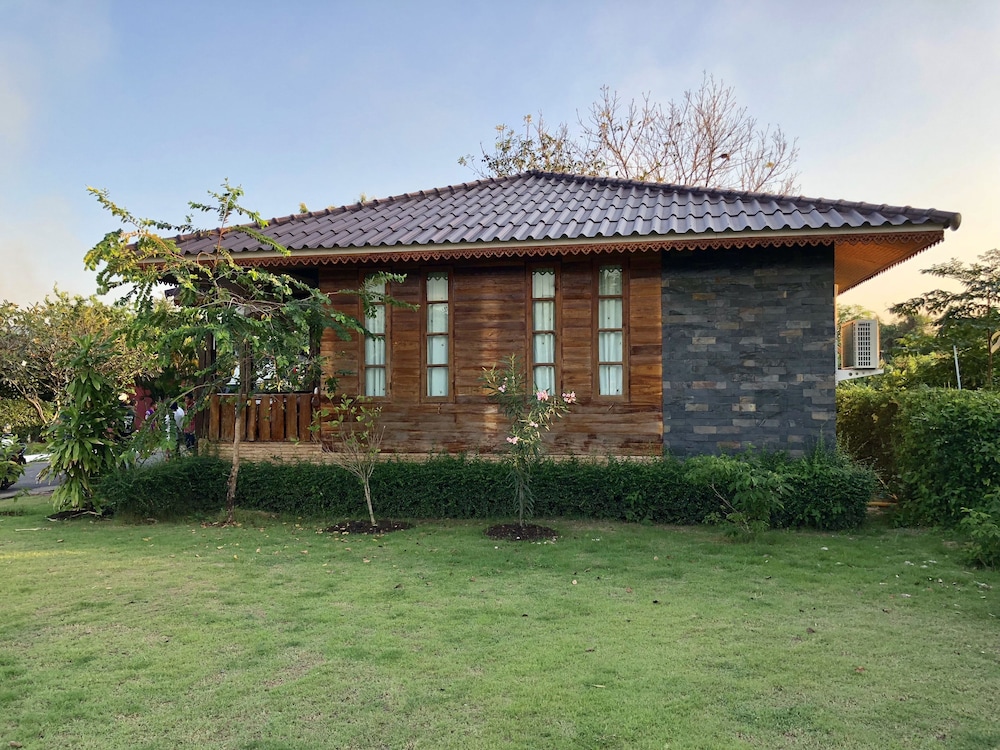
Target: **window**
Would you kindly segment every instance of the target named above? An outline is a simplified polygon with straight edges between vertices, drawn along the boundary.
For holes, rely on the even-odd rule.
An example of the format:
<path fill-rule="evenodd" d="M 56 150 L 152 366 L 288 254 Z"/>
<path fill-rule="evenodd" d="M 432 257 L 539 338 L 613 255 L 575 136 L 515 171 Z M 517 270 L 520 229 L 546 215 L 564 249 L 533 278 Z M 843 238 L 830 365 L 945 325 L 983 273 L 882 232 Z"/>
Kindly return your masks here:
<path fill-rule="evenodd" d="M 557 387 L 556 362 L 556 273 L 554 268 L 538 268 L 531 272 L 531 361 L 534 390 L 546 390 L 551 394 L 556 393 Z"/>
<path fill-rule="evenodd" d="M 425 282 L 425 310 L 426 396 L 434 398 L 449 397 L 450 371 L 450 326 L 449 303 L 449 277 L 447 271 L 435 271 L 427 274 Z"/>
<path fill-rule="evenodd" d="M 624 396 L 624 298 L 623 269 L 621 265 L 604 265 L 599 267 L 598 280 L 597 370 L 598 374 L 598 393 L 602 396 Z"/>
<path fill-rule="evenodd" d="M 365 318 L 365 327 L 371 333 L 377 336 L 377 338 L 366 336 L 364 342 L 364 392 L 367 397 L 384 398 L 387 394 L 387 312 L 383 297 L 379 297 L 380 301 L 369 310 Z M 385 280 L 370 276 L 364 282 L 366 290 L 371 294 L 384 296 L 387 290 Z"/>

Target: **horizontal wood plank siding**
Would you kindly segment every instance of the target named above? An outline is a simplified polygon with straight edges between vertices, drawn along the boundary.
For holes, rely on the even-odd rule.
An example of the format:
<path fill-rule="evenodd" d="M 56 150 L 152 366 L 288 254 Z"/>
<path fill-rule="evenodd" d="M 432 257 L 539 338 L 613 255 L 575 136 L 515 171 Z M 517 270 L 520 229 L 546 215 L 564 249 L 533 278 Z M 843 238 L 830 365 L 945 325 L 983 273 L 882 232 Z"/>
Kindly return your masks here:
<path fill-rule="evenodd" d="M 453 317 L 453 357 L 449 399 L 430 401 L 424 397 L 421 342 L 422 310 L 389 309 L 390 324 L 388 397 L 382 402 L 383 451 L 409 454 L 435 452 L 495 452 L 503 449 L 507 423 L 486 399 L 479 384 L 482 371 L 516 352 L 525 361 L 530 340 L 526 317 L 529 276 L 525 261 L 489 262 L 447 267 L 451 275 L 451 310 Z M 592 259 L 564 259 L 558 264 L 561 306 L 557 340 L 561 355 L 561 391 L 575 391 L 579 402 L 545 437 L 549 452 L 560 454 L 609 455 L 657 455 L 662 449 L 662 364 L 659 257 L 654 253 L 610 257 L 628 267 L 628 399 L 594 399 L 594 277 L 599 262 Z M 321 352 L 328 360 L 327 375 L 338 371 L 339 393 L 358 393 L 363 348 L 357 337 L 348 343 L 327 332 L 322 341 Z M 387 269 L 408 274 L 405 283 L 391 285 L 390 293 L 401 300 L 419 305 L 422 281 L 430 267 L 414 266 Z M 335 268 L 321 270 L 320 289 L 329 292 L 357 286 L 362 276 L 357 269 Z M 334 297 L 337 308 L 354 316 L 361 314 L 355 298 Z M 325 442 L 333 440 L 329 419 L 321 431 Z"/>

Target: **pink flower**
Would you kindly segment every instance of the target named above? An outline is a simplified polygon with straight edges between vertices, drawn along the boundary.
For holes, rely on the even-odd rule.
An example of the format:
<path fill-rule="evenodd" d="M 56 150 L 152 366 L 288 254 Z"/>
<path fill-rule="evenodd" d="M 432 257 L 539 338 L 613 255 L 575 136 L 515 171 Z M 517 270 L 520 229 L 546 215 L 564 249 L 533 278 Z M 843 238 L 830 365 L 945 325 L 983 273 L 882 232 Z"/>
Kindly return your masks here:
<path fill-rule="evenodd" d="M 504 383 L 499 386 L 497 390 L 501 393 L 505 393 L 506 391 L 506 383 Z"/>
<path fill-rule="evenodd" d="M 575 391 L 567 393 L 563 392 L 562 397 L 563 401 L 567 404 L 571 404 L 576 403 L 577 398 L 576 397 Z"/>
<path fill-rule="evenodd" d="M 528 423 L 530 427 L 535 428 L 537 429 L 539 426 L 539 424 L 533 421 L 529 421 Z"/>
<path fill-rule="evenodd" d="M 541 402 L 548 401 L 549 395 L 546 390 L 539 390 L 536 394 L 537 400 Z"/>
<path fill-rule="evenodd" d="M 506 438 L 507 442 L 513 445 L 516 445 L 519 441 L 519 437 L 517 436 L 510 436 Z"/>

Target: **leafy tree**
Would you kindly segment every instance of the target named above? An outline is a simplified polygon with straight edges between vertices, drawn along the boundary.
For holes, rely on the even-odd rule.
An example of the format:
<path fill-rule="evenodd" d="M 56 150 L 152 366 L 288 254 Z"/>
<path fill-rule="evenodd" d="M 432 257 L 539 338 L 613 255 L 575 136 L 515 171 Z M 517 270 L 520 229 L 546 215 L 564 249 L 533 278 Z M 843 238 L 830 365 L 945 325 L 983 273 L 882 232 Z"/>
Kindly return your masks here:
<path fill-rule="evenodd" d="M 962 288 L 957 291 L 937 289 L 893 306 L 890 310 L 895 314 L 905 316 L 929 315 L 936 329 L 937 350 L 950 355 L 953 346 L 957 348 L 962 368 L 962 383 L 964 387 L 976 388 L 980 387 L 993 388 L 996 383 L 994 372 L 994 355 L 1000 346 L 1000 251 L 993 249 L 979 256 L 978 262 L 965 264 L 955 259 L 924 269 L 922 273 L 959 282 Z"/>
<path fill-rule="evenodd" d="M 492 152 L 481 146 L 481 159 L 469 154 L 458 160 L 482 176 L 505 176 L 529 169 L 598 175 L 717 188 L 790 193 L 796 189 L 798 148 L 794 139 L 790 141 L 779 127 L 763 126 L 736 99 L 734 88 L 706 73 L 698 90 L 686 90 L 680 100 L 662 105 L 653 101 L 650 94 L 625 102 L 617 92 L 605 85 L 585 115 L 577 117 L 577 131 L 573 134 L 565 122 L 549 129 L 541 117 L 524 116 L 524 134 L 499 124 Z"/>
<path fill-rule="evenodd" d="M 134 455 L 125 440 L 125 417 L 127 410 L 106 371 L 108 361 L 114 352 L 110 344 L 97 342 L 93 337 L 86 336 L 78 340 L 76 355 L 69 364 L 74 374 L 67 388 L 67 399 L 47 433 L 52 452 L 49 465 L 43 472 L 48 475 L 61 476 L 62 480 L 51 496 L 57 509 L 93 510 L 94 480 L 103 474 L 129 462 Z"/>
<path fill-rule="evenodd" d="M 67 393 L 67 387 L 74 374 L 73 360 L 78 351 L 77 339 L 86 336 L 107 344 L 107 352 L 98 365 L 113 388 L 126 392 L 131 391 L 135 376 L 149 372 L 152 362 L 142 342 L 131 346 L 117 333 L 131 321 L 131 311 L 127 308 L 108 305 L 93 297 L 72 296 L 56 289 L 42 302 L 23 307 L 7 301 L 0 303 L 0 386 L 6 392 L 29 403 L 37 414 L 40 424 L 48 424 L 52 411 L 46 404 L 53 404 L 57 412 Z"/>
<path fill-rule="evenodd" d="M 210 192 L 211 203 L 190 202 L 191 210 L 213 216 L 216 227 L 205 231 L 216 240 L 212 251 L 195 257 L 183 253 L 173 239 L 162 237 L 161 233 L 187 233 L 196 231 L 190 215 L 182 225 L 137 217 L 111 201 L 107 191 L 89 188 L 100 204 L 127 227 L 108 233 L 86 256 L 87 266 L 99 269 L 98 280 L 102 293 L 118 287 L 126 290 L 123 300 L 136 310 L 130 339 L 142 339 L 151 330 L 161 331 L 155 344 L 161 368 L 175 368 L 186 374 L 196 409 L 203 407 L 210 395 L 228 386 L 235 390 L 235 425 L 226 502 L 227 522 L 233 522 L 240 458 L 240 449 L 248 400 L 256 385 L 256 364 L 269 359 L 277 377 L 291 364 L 318 373 L 320 366 L 318 355 L 303 351 L 302 331 L 318 336 L 328 328 L 345 340 L 353 334 L 367 334 L 360 320 L 334 309 L 327 294 L 292 276 L 238 263 L 223 242 L 230 232 L 242 233 L 283 256 L 290 251 L 260 231 L 268 225 L 260 215 L 240 205 L 244 190 L 225 181 L 220 192 Z M 366 316 L 385 297 L 366 288 L 338 293 L 360 295 Z M 167 308 L 157 302 L 164 284 L 174 285 L 176 306 Z M 402 277 L 386 275 L 389 280 L 401 281 Z M 250 223 L 233 225 L 237 218 Z"/>

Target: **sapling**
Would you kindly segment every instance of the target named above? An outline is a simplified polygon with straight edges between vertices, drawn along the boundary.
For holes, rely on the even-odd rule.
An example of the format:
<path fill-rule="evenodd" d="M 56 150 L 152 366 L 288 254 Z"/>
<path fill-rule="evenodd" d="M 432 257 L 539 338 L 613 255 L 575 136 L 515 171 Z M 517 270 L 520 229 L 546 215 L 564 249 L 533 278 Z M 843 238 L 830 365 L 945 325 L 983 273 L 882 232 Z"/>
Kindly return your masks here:
<path fill-rule="evenodd" d="M 545 390 L 527 390 L 524 369 L 517 355 L 511 355 L 500 368 L 485 369 L 480 380 L 491 401 L 496 402 L 509 422 L 509 431 L 505 438 L 505 462 L 508 468 L 517 504 L 519 525 L 524 526 L 524 517 L 533 511 L 533 496 L 530 480 L 534 469 L 543 456 L 542 431 L 549 430 L 553 421 L 562 417 L 577 400 L 575 392 L 563 392 L 559 398 Z"/>
<path fill-rule="evenodd" d="M 381 407 L 372 404 L 370 400 L 360 396 L 355 397 L 343 396 L 338 405 L 332 409 L 332 422 L 334 438 L 329 454 L 333 462 L 353 475 L 361 482 L 372 527 L 377 526 L 373 508 L 370 480 L 379 459 L 384 428 L 379 422 Z"/>

